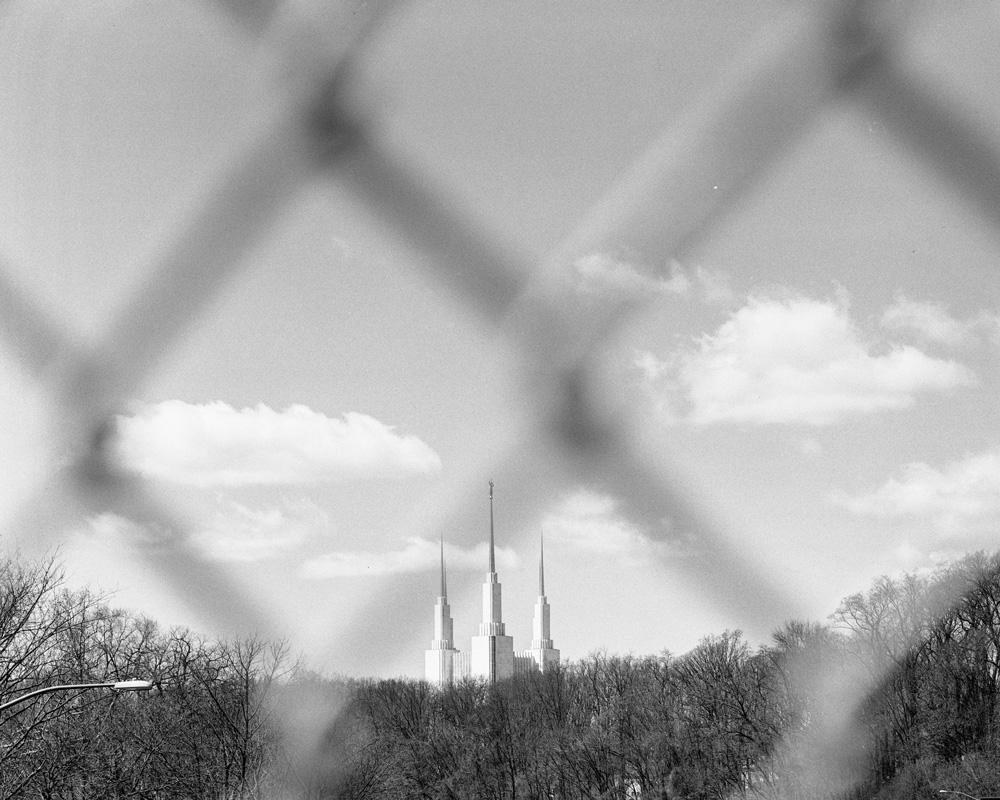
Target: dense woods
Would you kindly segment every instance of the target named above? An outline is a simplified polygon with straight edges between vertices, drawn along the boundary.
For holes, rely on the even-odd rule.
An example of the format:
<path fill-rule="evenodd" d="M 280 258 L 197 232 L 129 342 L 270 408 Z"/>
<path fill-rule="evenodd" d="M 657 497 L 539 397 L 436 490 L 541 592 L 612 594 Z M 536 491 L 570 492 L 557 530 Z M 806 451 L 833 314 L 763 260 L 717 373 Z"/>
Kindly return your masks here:
<path fill-rule="evenodd" d="M 846 598 L 826 623 L 789 622 L 764 646 L 752 647 L 738 631 L 709 636 L 685 655 L 614 655 L 598 652 L 549 672 L 491 685 L 471 681 L 441 691 L 417 680 L 352 680 L 323 678 L 291 659 L 281 644 L 249 639 L 215 642 L 183 630 L 162 630 L 149 619 L 111 608 L 93 593 L 65 590 L 57 562 L 0 561 L 0 703 L 47 685 L 152 677 L 157 688 L 147 695 L 60 691 L 0 712 L 0 797 L 51 798 L 510 798 L 843 798 L 847 800 L 929 797 L 941 788 L 1000 795 L 1000 558 L 976 553 L 931 574 L 879 579 L 869 591 Z M 850 736 L 827 739 L 821 721 L 838 714 L 855 726 Z M 849 693 L 838 695 L 837 681 L 849 681 Z"/>

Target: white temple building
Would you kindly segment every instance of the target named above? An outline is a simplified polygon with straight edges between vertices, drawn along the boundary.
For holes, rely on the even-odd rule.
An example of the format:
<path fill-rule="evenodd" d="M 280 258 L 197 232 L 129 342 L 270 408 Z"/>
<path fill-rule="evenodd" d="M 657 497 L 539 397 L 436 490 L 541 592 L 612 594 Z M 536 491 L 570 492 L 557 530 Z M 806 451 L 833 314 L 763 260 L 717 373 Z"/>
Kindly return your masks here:
<path fill-rule="evenodd" d="M 544 671 L 559 663 L 561 653 L 553 647 L 550 628 L 550 610 L 544 588 L 544 563 L 543 542 L 540 547 L 539 568 L 539 588 L 534 613 L 532 643 L 527 651 L 514 651 L 512 637 L 507 635 L 502 617 L 502 588 L 496 572 L 493 509 L 493 482 L 489 483 L 490 513 L 489 569 L 483 587 L 483 616 L 477 634 L 472 637 L 470 650 L 466 653 L 455 648 L 450 607 L 448 603 L 443 538 L 441 545 L 441 591 L 434 608 L 434 638 L 425 654 L 425 679 L 441 687 L 466 678 L 478 678 L 492 682 L 535 671 Z"/>

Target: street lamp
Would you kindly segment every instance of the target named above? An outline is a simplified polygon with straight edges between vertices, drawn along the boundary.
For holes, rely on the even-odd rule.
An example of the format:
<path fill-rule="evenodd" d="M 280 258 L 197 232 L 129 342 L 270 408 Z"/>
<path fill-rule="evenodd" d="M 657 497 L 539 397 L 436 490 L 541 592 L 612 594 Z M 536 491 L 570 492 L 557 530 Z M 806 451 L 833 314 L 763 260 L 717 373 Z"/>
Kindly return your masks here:
<path fill-rule="evenodd" d="M 0 711 L 44 694 L 59 691 L 86 690 L 95 689 L 109 689 L 116 692 L 131 691 L 150 691 L 153 687 L 153 682 L 145 680 L 128 680 L 124 681 L 101 683 L 57 685 L 43 688 L 31 692 L 0 705 Z"/>

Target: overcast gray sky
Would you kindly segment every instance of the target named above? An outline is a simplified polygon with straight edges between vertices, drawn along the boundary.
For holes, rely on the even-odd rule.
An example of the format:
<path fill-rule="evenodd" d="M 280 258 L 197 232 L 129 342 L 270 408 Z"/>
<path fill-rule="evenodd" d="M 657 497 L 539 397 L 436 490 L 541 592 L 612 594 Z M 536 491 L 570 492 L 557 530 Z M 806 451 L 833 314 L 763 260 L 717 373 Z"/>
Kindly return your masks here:
<path fill-rule="evenodd" d="M 762 637 L 783 620 L 718 602 L 717 580 L 687 568 L 690 553 L 663 533 L 672 523 L 630 515 L 628 493 L 576 479 L 552 453 L 524 438 L 539 401 L 521 388 L 519 341 L 498 332 L 434 279 L 423 255 L 406 249 L 337 182 L 318 178 L 304 186 L 228 286 L 156 368 L 122 415 L 121 457 L 194 521 L 191 536 L 202 554 L 273 611 L 293 647 L 330 672 L 419 675 L 432 630 L 438 536 L 446 538 L 457 646 L 475 632 L 488 531 L 487 480 L 494 479 L 505 617 L 516 646 L 528 646 L 539 533 L 544 528 L 553 637 L 565 656 L 575 659 L 600 646 L 618 652 L 682 651 L 706 634 L 739 627 Z M 573 265 L 584 285 L 639 287 L 649 301 L 610 347 L 608 392 L 628 404 L 688 496 L 738 552 L 787 593 L 799 615 L 820 620 L 879 574 L 926 568 L 971 549 L 994 548 L 1000 512 L 1000 415 L 996 401 L 1000 324 L 996 234 L 863 106 L 833 104 L 772 171 L 698 247 L 675 260 L 636 252 L 593 252 Z M 283 97 L 250 35 L 208 4 L 160 2 L 56 3 L 8 2 L 0 18 L 0 252 L 7 273 L 82 343 L 97 338 L 140 284 L 149 254 L 159 252 L 237 147 Z M 780 2 L 436 2 L 405 4 L 373 39 L 359 65 L 357 90 L 383 138 L 490 232 L 540 260 L 661 132 L 730 69 L 787 7 Z M 923 4 L 906 36 L 905 61 L 967 107 L 984 134 L 997 142 L 996 13 L 988 3 Z M 143 533 L 115 513 L 76 514 L 59 534 L 71 582 L 115 591 L 115 600 L 172 624 L 210 624 L 184 601 L 185 588 L 149 571 L 118 545 Z M 0 508 L 13 521 L 64 457 L 53 443 L 59 414 L 5 341 L 0 341 Z"/>

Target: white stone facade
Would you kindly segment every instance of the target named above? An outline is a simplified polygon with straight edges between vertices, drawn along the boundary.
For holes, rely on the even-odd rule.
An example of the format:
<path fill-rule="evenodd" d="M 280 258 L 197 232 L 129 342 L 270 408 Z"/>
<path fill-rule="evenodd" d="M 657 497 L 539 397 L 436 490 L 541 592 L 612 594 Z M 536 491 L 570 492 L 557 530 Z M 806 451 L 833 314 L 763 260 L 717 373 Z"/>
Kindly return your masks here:
<path fill-rule="evenodd" d="M 453 645 L 453 624 L 446 596 L 439 596 L 435 608 L 435 637 L 432 641 L 430 650 L 425 651 L 425 673 L 426 679 L 439 685 L 444 685 L 450 683 L 454 680 L 454 655 L 458 652 Z M 441 591 L 446 592 L 443 585 Z"/>

